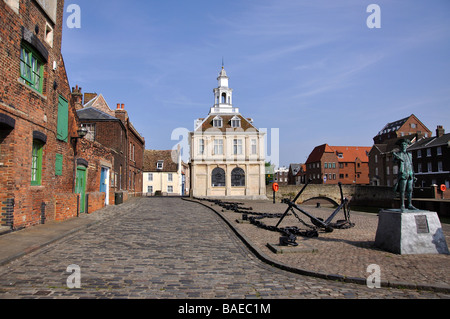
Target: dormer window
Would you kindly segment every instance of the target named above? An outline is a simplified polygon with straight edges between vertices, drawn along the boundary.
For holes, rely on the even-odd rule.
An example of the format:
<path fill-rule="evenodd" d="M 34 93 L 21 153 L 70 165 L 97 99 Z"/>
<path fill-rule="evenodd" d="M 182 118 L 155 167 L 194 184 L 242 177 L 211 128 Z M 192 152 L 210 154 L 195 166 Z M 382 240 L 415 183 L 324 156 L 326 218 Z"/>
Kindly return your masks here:
<path fill-rule="evenodd" d="M 223 126 L 223 119 L 219 116 L 218 116 L 213 119 L 213 126 L 216 128 L 222 128 Z"/>
<path fill-rule="evenodd" d="M 163 168 L 164 161 L 158 161 L 157 164 L 157 168 L 158 170 L 162 170 Z"/>
<path fill-rule="evenodd" d="M 239 117 L 235 116 L 231 119 L 231 127 L 236 128 L 240 128 L 241 126 L 241 119 Z"/>

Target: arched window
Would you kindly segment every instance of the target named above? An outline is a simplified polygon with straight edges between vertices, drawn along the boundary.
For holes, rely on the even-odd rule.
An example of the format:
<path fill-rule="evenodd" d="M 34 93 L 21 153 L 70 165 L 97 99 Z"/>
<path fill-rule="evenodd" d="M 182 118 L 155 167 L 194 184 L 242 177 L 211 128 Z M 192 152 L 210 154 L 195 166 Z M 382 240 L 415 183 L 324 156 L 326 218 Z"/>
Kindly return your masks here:
<path fill-rule="evenodd" d="M 227 97 L 226 93 L 223 93 L 222 96 L 222 102 L 220 103 L 225 104 L 227 103 Z"/>
<path fill-rule="evenodd" d="M 212 172 L 212 177 L 211 175 L 212 183 L 212 187 L 224 187 L 225 185 L 225 172 L 223 169 L 219 168 L 215 168 Z"/>
<path fill-rule="evenodd" d="M 241 187 L 245 186 L 245 173 L 243 169 L 241 168 L 236 168 L 232 171 L 231 176 L 231 186 L 234 187 Z"/>

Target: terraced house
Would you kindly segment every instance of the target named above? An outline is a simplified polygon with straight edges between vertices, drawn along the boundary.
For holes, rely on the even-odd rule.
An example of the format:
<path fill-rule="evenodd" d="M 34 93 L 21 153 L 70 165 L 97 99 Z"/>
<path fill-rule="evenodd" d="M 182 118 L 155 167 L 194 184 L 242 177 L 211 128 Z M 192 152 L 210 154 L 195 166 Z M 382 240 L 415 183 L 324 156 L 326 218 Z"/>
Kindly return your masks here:
<path fill-rule="evenodd" d="M 48 0 L 1 0 L 0 5 L 0 200 L 1 228 L 14 230 L 43 223 L 47 220 L 62 220 L 74 217 L 81 213 L 91 212 L 104 205 L 104 193 L 100 192 L 101 163 L 109 165 L 112 160 L 111 153 L 100 145 L 94 145 L 84 138 L 84 134 L 76 113 L 61 51 L 64 5 L 64 1 Z"/>

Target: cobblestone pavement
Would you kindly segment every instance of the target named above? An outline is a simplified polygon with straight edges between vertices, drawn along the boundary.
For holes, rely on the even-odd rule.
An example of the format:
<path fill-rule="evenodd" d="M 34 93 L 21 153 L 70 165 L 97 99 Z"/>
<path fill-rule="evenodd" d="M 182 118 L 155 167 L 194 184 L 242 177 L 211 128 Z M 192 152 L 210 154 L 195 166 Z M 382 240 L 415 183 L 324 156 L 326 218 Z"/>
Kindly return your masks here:
<path fill-rule="evenodd" d="M 117 208 L 107 209 L 97 216 L 102 219 L 100 223 L 69 236 L 40 250 L 0 267 L 0 299 L 58 298 L 127 298 L 176 299 L 221 298 L 225 299 L 260 298 L 277 299 L 308 298 L 448 298 L 446 294 L 400 289 L 370 289 L 361 285 L 345 283 L 298 275 L 275 268 L 257 259 L 214 212 L 198 204 L 175 198 L 143 198 L 133 199 Z M 79 265 L 81 272 L 81 289 L 68 289 L 67 280 L 70 274 L 66 270 L 69 265 Z"/>

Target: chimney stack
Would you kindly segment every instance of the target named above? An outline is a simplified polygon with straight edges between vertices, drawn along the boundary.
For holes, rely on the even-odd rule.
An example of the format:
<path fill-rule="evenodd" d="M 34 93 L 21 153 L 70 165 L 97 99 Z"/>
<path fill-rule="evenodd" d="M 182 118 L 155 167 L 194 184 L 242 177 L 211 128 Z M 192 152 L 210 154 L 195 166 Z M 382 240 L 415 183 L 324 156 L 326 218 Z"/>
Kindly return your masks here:
<path fill-rule="evenodd" d="M 442 125 L 438 125 L 436 131 L 436 136 L 439 137 L 443 136 L 445 134 L 445 130 Z"/>
<path fill-rule="evenodd" d="M 123 122 L 125 123 L 127 121 L 128 117 L 127 110 L 126 112 L 124 104 L 118 103 L 117 104 L 117 108 L 115 111 L 115 117 L 119 119 Z"/>
<path fill-rule="evenodd" d="M 76 87 L 72 87 L 72 95 L 74 103 L 75 109 L 78 110 L 82 109 L 83 107 L 83 95 L 81 92 L 82 88 L 81 87 L 79 88 L 77 84 Z"/>

